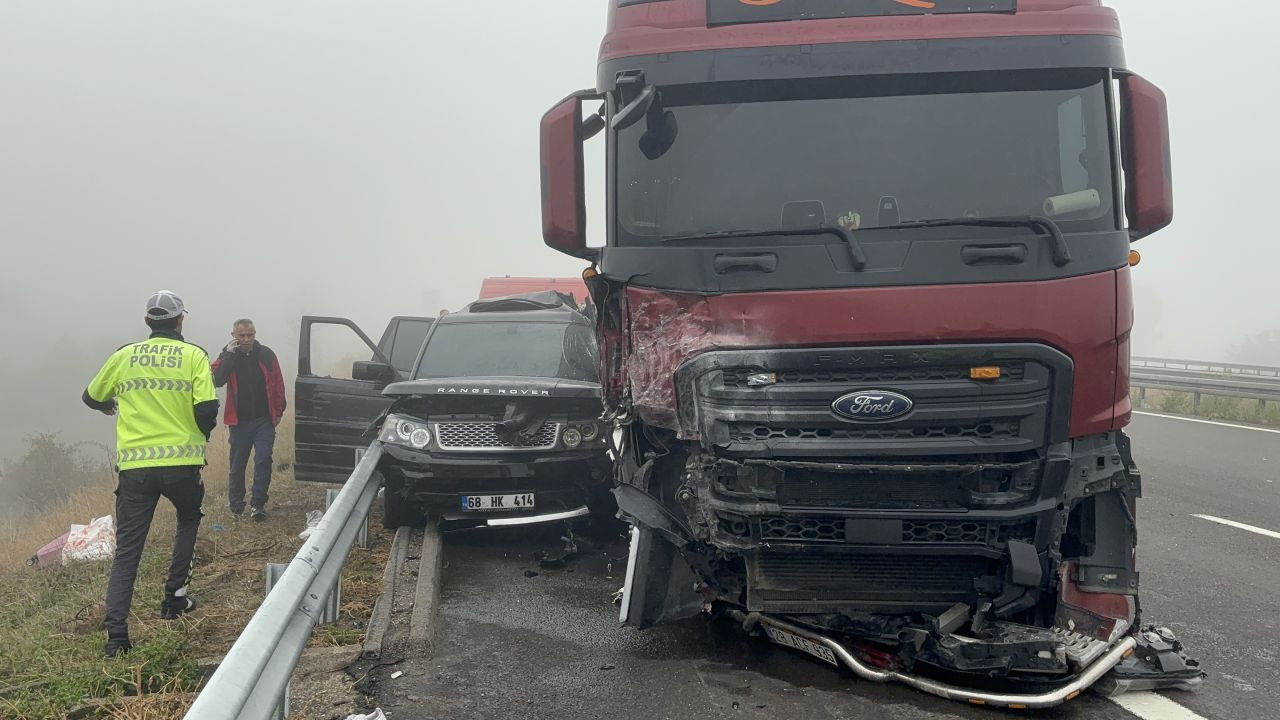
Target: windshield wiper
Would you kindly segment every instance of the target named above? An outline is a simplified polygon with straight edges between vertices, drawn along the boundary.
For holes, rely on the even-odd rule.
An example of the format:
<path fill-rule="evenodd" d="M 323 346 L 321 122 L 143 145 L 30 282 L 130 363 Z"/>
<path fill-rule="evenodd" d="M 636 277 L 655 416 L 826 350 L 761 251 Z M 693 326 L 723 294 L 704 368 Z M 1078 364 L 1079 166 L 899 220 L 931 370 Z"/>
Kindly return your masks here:
<path fill-rule="evenodd" d="M 1072 260 L 1067 242 L 1056 222 L 1049 218 L 1038 216 L 1010 216 L 1006 217 L 962 218 L 932 219 L 902 222 L 897 224 L 865 228 L 863 231 L 919 228 L 968 226 L 973 227 L 1020 227 L 1027 228 L 1039 233 L 1043 231 L 1050 235 L 1054 245 L 1053 257 L 1055 265 L 1064 266 Z"/>
<path fill-rule="evenodd" d="M 835 235 L 848 247 L 854 271 L 864 271 L 867 265 L 867 259 L 860 245 L 851 232 L 839 226 L 820 226 L 820 227 L 767 230 L 731 230 L 700 234 L 680 235 L 662 238 L 660 242 L 669 243 L 708 240 L 749 238 L 762 237 Z"/>

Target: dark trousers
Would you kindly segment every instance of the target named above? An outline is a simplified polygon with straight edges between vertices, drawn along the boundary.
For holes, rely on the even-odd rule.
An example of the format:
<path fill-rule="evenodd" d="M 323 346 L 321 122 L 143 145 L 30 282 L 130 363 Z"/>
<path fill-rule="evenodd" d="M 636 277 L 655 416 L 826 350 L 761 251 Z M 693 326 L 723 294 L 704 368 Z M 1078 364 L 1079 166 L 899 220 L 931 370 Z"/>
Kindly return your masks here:
<path fill-rule="evenodd" d="M 250 451 L 254 453 L 254 468 L 251 501 L 252 506 L 262 508 L 267 502 L 273 462 L 272 455 L 275 438 L 275 427 L 269 418 L 264 417 L 241 422 L 229 428 L 230 443 L 229 476 L 229 507 L 236 514 L 245 510 L 245 477 Z"/>
<path fill-rule="evenodd" d="M 205 490 L 200 477 L 201 466 L 187 466 L 140 468 L 120 471 L 116 493 L 117 547 L 108 582 L 105 623 L 110 637 L 128 638 L 128 620 L 139 563 L 159 498 L 163 496 L 173 504 L 177 517 L 177 527 L 168 577 L 165 586 L 166 600 L 188 584 L 192 574 L 198 528 L 203 515 L 201 506 Z"/>

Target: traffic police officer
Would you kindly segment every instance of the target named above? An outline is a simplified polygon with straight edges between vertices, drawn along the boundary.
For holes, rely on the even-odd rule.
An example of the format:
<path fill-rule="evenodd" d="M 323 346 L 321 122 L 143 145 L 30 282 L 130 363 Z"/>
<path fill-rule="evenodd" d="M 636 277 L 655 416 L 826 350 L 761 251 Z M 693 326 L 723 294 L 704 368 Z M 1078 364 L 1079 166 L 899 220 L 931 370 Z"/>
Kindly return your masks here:
<path fill-rule="evenodd" d="M 168 620 L 196 608 L 188 592 L 204 491 L 200 472 L 205 463 L 205 445 L 216 422 L 218 409 L 208 356 L 201 348 L 185 342 L 181 333 L 185 310 L 182 300 L 170 291 L 159 291 L 147 299 L 145 321 L 152 331 L 148 340 L 124 346 L 112 354 L 87 387 L 82 400 L 91 408 L 116 417 L 118 485 L 116 492 L 117 548 L 108 583 L 105 620 L 108 636 L 105 652 L 109 658 L 130 649 L 128 619 L 139 562 L 158 500 L 163 495 L 176 507 L 177 529 L 161 613 Z"/>

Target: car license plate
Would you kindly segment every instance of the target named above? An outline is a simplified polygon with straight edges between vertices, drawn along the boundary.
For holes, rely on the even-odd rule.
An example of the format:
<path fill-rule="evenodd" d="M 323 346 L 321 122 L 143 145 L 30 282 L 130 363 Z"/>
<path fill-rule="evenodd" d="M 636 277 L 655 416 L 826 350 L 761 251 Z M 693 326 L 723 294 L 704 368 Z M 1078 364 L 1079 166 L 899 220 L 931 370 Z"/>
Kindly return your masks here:
<path fill-rule="evenodd" d="M 838 667 L 839 663 L 831 649 L 821 644 L 787 631 L 762 623 L 770 640 L 777 644 L 804 652 Z"/>
<path fill-rule="evenodd" d="M 531 493 L 522 493 L 520 494 L 485 495 L 460 495 L 461 509 L 465 511 L 517 511 L 535 508 L 535 496 Z"/>

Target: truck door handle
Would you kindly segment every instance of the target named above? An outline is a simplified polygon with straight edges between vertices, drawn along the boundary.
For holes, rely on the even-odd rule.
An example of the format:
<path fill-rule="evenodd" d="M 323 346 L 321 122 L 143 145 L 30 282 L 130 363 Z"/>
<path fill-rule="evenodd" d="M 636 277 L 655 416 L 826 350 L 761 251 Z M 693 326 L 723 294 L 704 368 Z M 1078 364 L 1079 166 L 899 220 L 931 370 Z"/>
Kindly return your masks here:
<path fill-rule="evenodd" d="M 961 251 L 961 258 L 966 265 L 990 264 L 1019 264 L 1025 261 L 1028 253 L 1027 246 L 1023 243 L 998 246 L 964 246 Z"/>
<path fill-rule="evenodd" d="M 755 271 L 767 273 L 773 273 L 777 267 L 777 256 L 773 253 L 756 253 L 754 254 L 717 254 L 714 259 L 714 269 L 717 274 L 725 274 L 737 271 Z"/>

